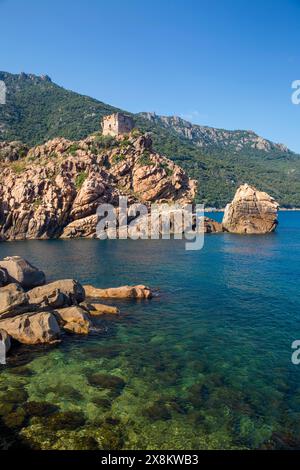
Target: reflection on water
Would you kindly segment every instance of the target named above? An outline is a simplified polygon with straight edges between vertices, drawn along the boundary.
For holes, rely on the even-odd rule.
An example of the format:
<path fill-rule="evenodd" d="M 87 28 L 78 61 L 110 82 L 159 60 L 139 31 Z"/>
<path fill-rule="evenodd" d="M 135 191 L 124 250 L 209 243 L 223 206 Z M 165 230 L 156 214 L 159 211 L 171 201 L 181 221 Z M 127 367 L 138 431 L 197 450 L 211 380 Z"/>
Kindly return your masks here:
<path fill-rule="evenodd" d="M 144 283 L 160 289 L 160 297 L 146 302 L 117 301 L 122 313 L 121 318 L 95 319 L 95 327 L 89 337 L 66 336 L 61 346 L 48 348 L 17 348 L 10 358 L 8 367 L 1 370 L 0 381 L 2 432 L 8 445 L 55 449 L 94 448 L 119 449 L 298 448 L 300 402 L 299 369 L 291 364 L 291 342 L 300 336 L 299 296 L 300 264 L 300 216 L 296 213 L 283 213 L 278 233 L 261 237 L 247 237 L 225 234 L 206 236 L 204 250 L 197 252 L 185 252 L 184 241 L 100 241 L 86 240 L 7 243 L 0 245 L 0 256 L 19 254 L 29 259 L 47 272 L 49 279 L 71 277 L 102 287 Z"/>

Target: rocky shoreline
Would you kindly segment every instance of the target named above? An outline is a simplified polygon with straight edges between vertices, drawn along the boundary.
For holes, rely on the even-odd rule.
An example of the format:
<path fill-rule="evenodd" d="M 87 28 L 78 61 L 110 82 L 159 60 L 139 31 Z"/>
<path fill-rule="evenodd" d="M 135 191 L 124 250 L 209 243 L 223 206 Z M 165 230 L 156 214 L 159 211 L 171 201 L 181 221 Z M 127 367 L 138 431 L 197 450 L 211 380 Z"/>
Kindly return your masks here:
<path fill-rule="evenodd" d="M 120 196 L 126 196 L 128 201 L 128 220 L 135 220 L 130 214 L 130 207 L 137 203 L 142 203 L 149 207 L 153 202 L 159 207 L 176 203 L 183 208 L 189 204 L 193 204 L 197 193 L 197 182 L 190 179 L 183 169 L 170 160 L 153 150 L 151 136 L 135 129 L 128 134 L 113 136 L 96 133 L 83 140 L 74 142 L 61 138 L 57 138 L 31 149 L 18 142 L 0 142 L 0 162 L 2 170 L 0 181 L 0 241 L 32 239 L 73 238 L 97 238 L 96 228 L 100 218 L 96 211 L 101 204 L 110 204 L 118 210 Z M 278 205 L 271 196 L 249 185 L 245 184 L 239 187 L 231 204 L 226 207 L 222 225 L 206 216 L 203 226 L 206 233 L 226 232 L 241 233 L 267 233 L 276 229 Z"/>
<path fill-rule="evenodd" d="M 78 281 L 71 279 L 58 280 L 47 284 L 45 274 L 21 257 L 13 256 L 0 261 L 0 340 L 7 354 L 13 342 L 29 345 L 44 344 L 52 344 L 62 341 L 64 332 L 75 334 L 87 335 L 93 325 L 93 318 L 103 315 L 115 315 L 120 313 L 117 307 L 100 303 L 100 299 L 151 299 L 153 293 L 150 288 L 142 285 L 136 286 L 124 286 L 116 288 L 100 289 L 89 285 L 83 286 Z"/>

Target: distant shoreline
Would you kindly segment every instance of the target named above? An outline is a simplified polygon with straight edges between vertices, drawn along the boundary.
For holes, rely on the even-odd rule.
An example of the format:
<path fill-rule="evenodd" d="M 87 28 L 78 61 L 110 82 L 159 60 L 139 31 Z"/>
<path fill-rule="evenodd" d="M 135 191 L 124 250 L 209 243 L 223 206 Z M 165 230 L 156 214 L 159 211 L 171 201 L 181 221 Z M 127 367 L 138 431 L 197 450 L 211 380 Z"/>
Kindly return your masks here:
<path fill-rule="evenodd" d="M 219 209 L 209 208 L 205 208 L 205 212 L 209 213 L 218 212 L 224 212 L 225 210 L 225 208 Z M 279 211 L 300 211 L 300 208 L 279 208 Z"/>

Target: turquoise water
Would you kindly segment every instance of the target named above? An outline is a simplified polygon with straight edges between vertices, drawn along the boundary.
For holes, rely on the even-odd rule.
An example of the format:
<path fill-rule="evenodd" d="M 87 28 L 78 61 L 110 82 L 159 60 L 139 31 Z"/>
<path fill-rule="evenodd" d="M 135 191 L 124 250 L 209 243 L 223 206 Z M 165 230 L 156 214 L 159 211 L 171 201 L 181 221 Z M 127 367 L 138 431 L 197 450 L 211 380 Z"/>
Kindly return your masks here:
<path fill-rule="evenodd" d="M 45 449 L 101 448 L 108 449 L 221 449 L 244 448 L 300 448 L 300 367 L 291 364 L 291 342 L 300 338 L 300 212 L 281 213 L 278 233 L 264 236 L 206 235 L 204 250 L 185 252 L 183 241 L 98 241 L 92 240 L 15 242 L 0 245 L 0 257 L 16 254 L 26 257 L 46 272 L 49 280 L 73 277 L 100 287 L 143 283 L 159 290 L 160 296 L 150 301 L 111 302 L 121 308 L 121 316 L 97 319 L 94 329 L 88 337 L 66 336 L 61 345 L 54 347 L 17 348 L 10 357 L 8 366 L 0 371 L 0 412 L 3 420 L 2 431 L 6 437 L 3 445 L 26 446 Z"/>

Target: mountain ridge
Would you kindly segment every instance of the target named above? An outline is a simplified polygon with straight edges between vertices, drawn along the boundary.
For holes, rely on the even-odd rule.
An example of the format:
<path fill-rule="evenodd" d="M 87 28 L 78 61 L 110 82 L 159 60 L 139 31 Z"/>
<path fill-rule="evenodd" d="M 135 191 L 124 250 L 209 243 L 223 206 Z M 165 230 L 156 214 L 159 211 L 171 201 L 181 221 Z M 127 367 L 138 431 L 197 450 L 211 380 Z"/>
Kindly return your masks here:
<path fill-rule="evenodd" d="M 199 124 L 195 124 L 176 115 L 167 116 L 149 112 L 137 113 L 150 121 L 155 121 L 166 127 L 170 127 L 176 130 L 176 132 L 192 141 L 201 147 L 220 144 L 229 146 L 231 137 L 236 142 L 239 138 L 243 141 L 237 144 L 235 150 L 239 151 L 243 148 L 243 144 L 245 145 L 249 144 L 254 148 L 267 151 L 276 150 L 287 153 L 296 154 L 287 147 L 287 146 L 281 143 L 276 143 L 264 138 L 260 136 L 252 130 L 245 130 L 241 129 L 231 130 L 227 130 L 224 128 L 217 128 L 210 126 L 204 126 Z M 245 139 L 248 134 L 248 140 Z"/>

